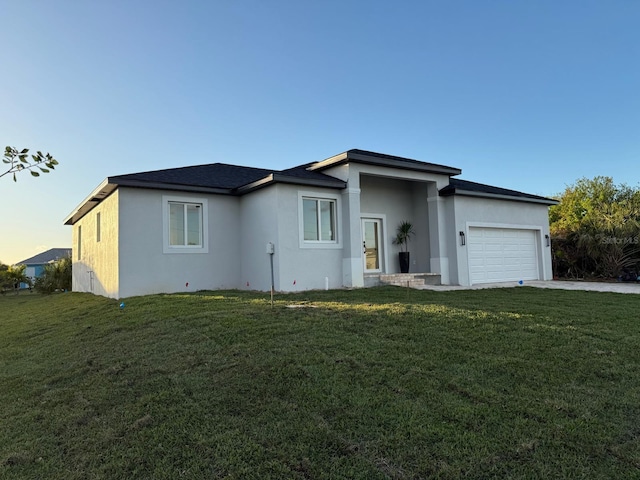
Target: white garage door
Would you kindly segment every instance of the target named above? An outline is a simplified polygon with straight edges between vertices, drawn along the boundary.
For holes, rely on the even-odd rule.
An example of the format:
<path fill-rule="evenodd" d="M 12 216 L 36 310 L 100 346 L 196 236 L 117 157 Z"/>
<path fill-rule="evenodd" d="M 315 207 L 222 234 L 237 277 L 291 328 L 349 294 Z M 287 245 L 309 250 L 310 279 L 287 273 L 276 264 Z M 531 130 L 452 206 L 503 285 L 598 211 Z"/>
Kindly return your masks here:
<path fill-rule="evenodd" d="M 471 284 L 539 279 L 536 232 L 532 230 L 470 227 L 469 232 L 469 237 L 467 242 Z"/>

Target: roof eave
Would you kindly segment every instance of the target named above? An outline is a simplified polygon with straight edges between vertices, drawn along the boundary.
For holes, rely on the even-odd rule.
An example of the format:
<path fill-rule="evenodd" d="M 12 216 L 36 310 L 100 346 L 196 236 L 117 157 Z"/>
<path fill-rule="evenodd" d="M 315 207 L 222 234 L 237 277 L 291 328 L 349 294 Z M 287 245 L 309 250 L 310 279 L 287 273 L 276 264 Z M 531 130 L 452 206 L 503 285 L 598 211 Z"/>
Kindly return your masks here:
<path fill-rule="evenodd" d="M 345 152 L 343 153 L 314 164 L 307 169 L 311 171 L 324 169 L 350 162 L 379 166 L 395 168 L 406 170 L 434 173 L 452 176 L 461 174 L 462 170 L 457 168 L 434 164 L 424 163 L 425 164 L 415 163 L 409 163 L 400 159 L 382 158 L 356 152 Z"/>
<path fill-rule="evenodd" d="M 116 185 L 116 187 L 121 186 L 136 188 L 167 190 L 203 193 L 222 194 L 226 194 L 228 195 L 232 193 L 232 189 L 215 187 L 211 187 L 191 185 L 186 185 L 174 183 L 151 182 L 136 180 L 121 180 L 116 177 L 111 177 L 107 179 L 112 183 Z"/>
<path fill-rule="evenodd" d="M 343 153 L 330 157 L 322 161 L 314 163 L 307 168 L 307 170 L 311 171 L 324 169 L 344 163 L 346 163 L 349 159 L 349 152 L 343 152 Z"/>
<path fill-rule="evenodd" d="M 555 200 L 541 197 L 537 198 L 535 197 L 530 197 L 510 195 L 505 195 L 482 192 L 479 192 L 467 190 L 462 190 L 458 188 L 443 192 L 440 192 L 440 196 L 444 196 L 444 197 L 456 195 L 503 200 L 519 201 L 522 202 L 543 204 L 549 206 L 558 204 L 559 202 Z"/>
<path fill-rule="evenodd" d="M 295 177 L 278 174 L 274 174 L 274 181 L 280 183 L 294 184 L 329 188 L 340 189 L 346 188 L 347 183 L 341 180 L 328 178 L 326 179 L 315 179 Z"/>
<path fill-rule="evenodd" d="M 117 177 L 108 177 L 87 197 L 75 208 L 73 212 L 64 219 L 64 225 L 73 225 L 119 187 L 124 187 L 154 189 L 199 193 L 222 194 L 231 194 L 231 190 L 211 187 L 182 185 L 157 182 L 147 182 L 136 180 L 121 179 Z"/>
<path fill-rule="evenodd" d="M 259 180 L 240 187 L 233 191 L 239 196 L 276 183 L 281 183 L 302 185 L 320 187 L 339 189 L 346 188 L 346 183 L 340 180 L 322 179 L 308 179 L 297 177 L 295 177 L 273 173 Z"/>
<path fill-rule="evenodd" d="M 113 192 L 118 187 L 109 182 L 110 178 L 107 178 L 97 186 L 64 220 L 64 225 L 72 225 L 75 223 L 105 198 Z"/>

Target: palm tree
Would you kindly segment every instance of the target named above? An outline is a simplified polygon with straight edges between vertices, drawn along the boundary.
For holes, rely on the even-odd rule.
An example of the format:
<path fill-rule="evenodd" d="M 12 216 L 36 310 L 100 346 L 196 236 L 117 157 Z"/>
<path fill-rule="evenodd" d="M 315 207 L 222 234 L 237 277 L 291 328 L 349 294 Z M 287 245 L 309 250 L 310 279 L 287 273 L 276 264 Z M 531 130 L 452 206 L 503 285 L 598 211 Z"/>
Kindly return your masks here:
<path fill-rule="evenodd" d="M 398 226 L 396 232 L 396 237 L 393 241 L 394 244 L 400 245 L 401 251 L 399 254 L 400 273 L 409 273 L 410 261 L 408 249 L 408 243 L 410 239 L 415 233 L 414 228 L 412 223 L 404 219 Z"/>
<path fill-rule="evenodd" d="M 396 237 L 393 241 L 394 244 L 400 245 L 402 252 L 408 252 L 408 243 L 410 239 L 415 233 L 414 228 L 412 223 L 404 219 L 398 226 L 396 232 Z"/>
<path fill-rule="evenodd" d="M 31 280 L 25 275 L 26 265 L 15 265 L 13 266 L 9 266 L 4 273 L 6 280 L 10 287 L 9 288 L 13 287 L 18 294 L 18 288 L 21 283 L 31 284 Z"/>

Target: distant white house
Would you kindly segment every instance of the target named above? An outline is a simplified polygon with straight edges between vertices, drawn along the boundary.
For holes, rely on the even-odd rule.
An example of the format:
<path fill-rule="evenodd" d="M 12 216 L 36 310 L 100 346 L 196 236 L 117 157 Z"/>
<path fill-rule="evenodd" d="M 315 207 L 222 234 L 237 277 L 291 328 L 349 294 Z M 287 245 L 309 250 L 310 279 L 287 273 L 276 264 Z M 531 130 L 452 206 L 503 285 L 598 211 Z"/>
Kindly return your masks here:
<path fill-rule="evenodd" d="M 275 290 L 282 291 L 363 286 L 373 284 L 381 274 L 399 273 L 397 254 L 400 248 L 392 243 L 398 223 L 406 219 L 413 223 L 416 233 L 409 245 L 412 272 L 439 273 L 442 284 L 466 285 L 491 282 L 552 278 L 549 238 L 548 208 L 556 200 L 453 178 L 462 172 L 456 168 L 362 150 L 350 150 L 327 159 L 281 171 L 237 166 L 217 163 L 107 177 L 64 221 L 73 227 L 73 289 L 117 298 L 154 293 L 234 288 L 269 291 L 272 283 L 270 249 L 273 253 L 273 277 Z"/>

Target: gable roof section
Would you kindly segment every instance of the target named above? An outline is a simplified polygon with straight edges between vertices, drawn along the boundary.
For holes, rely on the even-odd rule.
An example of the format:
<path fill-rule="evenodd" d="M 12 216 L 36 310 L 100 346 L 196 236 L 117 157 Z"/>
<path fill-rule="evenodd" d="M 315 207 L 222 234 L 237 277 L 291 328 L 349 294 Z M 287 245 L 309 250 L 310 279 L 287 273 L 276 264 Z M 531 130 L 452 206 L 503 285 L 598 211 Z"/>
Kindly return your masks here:
<path fill-rule="evenodd" d="M 521 192 L 463 180 L 451 178 L 450 184 L 439 191 L 439 195 L 444 197 L 455 195 L 469 196 L 528 202 L 533 203 L 539 203 L 549 205 L 554 205 L 559 203 L 558 201 L 544 197 L 529 194 Z"/>
<path fill-rule="evenodd" d="M 357 149 L 352 149 L 322 161 L 311 164 L 308 169 L 312 171 L 321 171 L 328 168 L 348 163 L 357 163 L 380 166 L 409 170 L 449 175 L 459 175 L 462 171 L 457 168 L 395 156 Z"/>
<path fill-rule="evenodd" d="M 66 257 L 70 257 L 72 252 L 72 248 L 53 248 L 22 261 L 16 263 L 16 265 L 41 265 L 49 263 Z"/>

